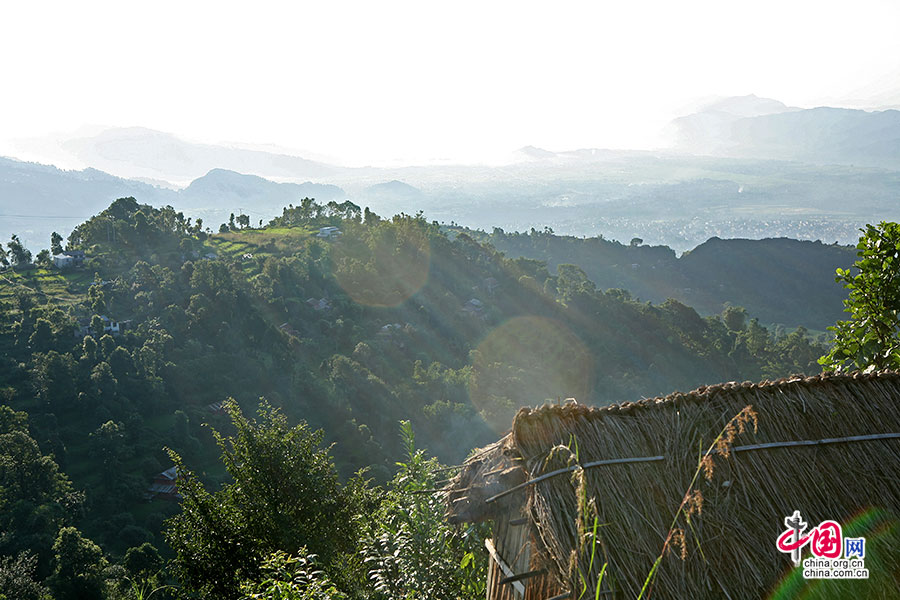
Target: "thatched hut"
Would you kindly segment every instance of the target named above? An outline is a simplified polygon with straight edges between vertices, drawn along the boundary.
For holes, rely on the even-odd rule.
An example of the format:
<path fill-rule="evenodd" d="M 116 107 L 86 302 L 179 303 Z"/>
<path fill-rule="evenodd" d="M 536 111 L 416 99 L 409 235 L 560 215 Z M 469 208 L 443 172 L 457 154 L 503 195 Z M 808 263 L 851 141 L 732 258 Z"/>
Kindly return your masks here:
<path fill-rule="evenodd" d="M 598 587 L 602 598 L 637 598 L 661 554 L 652 584 L 652 598 L 763 598 L 794 572 L 791 557 L 776 550 L 776 539 L 785 529 L 784 518 L 798 509 L 812 527 L 829 518 L 846 524 L 863 511 L 877 511 L 895 532 L 900 514 L 900 372 L 801 377 L 757 384 L 733 382 L 652 399 L 597 408 L 572 403 L 518 411 L 511 431 L 496 443 L 475 452 L 448 486 L 448 519 L 455 523 L 493 520 L 493 538 L 487 545 L 491 556 L 487 598 L 491 600 L 595 597 Z M 900 590 L 900 553 L 894 547 L 886 564 Z"/>

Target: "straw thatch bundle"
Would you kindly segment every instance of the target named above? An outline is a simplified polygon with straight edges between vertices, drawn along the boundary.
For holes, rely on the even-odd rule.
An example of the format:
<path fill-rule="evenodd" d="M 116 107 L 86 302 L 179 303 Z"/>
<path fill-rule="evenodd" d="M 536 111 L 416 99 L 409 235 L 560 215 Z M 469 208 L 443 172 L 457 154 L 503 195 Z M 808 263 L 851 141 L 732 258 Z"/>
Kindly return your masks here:
<path fill-rule="evenodd" d="M 496 521 L 495 535 L 511 517 L 526 515 L 532 567 L 543 567 L 554 586 L 541 585 L 577 599 L 585 586 L 593 598 L 600 565 L 608 564 L 600 588 L 608 597 L 637 598 L 661 552 L 666 548 L 653 582 L 652 598 L 760 598 L 769 593 L 792 568 L 790 558 L 776 551 L 775 540 L 784 529 L 784 517 L 799 509 L 811 528 L 827 518 L 845 522 L 862 511 L 877 507 L 896 518 L 900 513 L 900 439 L 893 437 L 812 445 L 746 448 L 753 445 L 900 432 L 900 373 L 883 372 L 869 374 L 802 376 L 757 384 L 733 382 L 633 403 L 596 408 L 573 404 L 519 410 L 509 434 L 473 455 L 447 489 L 450 522 Z M 578 468 L 594 461 L 659 456 L 661 460 Z M 497 494 L 559 468 L 573 469 L 490 500 Z M 699 467 L 700 458 L 725 428 L 716 450 Z M 891 567 L 900 574 L 900 560 Z"/>

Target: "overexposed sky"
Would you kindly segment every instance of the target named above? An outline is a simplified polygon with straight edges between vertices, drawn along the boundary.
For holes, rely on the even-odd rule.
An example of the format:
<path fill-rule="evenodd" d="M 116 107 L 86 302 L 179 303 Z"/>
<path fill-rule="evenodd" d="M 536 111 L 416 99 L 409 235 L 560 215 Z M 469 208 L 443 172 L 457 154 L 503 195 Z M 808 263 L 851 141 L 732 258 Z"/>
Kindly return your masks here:
<path fill-rule="evenodd" d="M 725 2 L 721 1 L 438 2 L 120 2 L 4 2 L 0 10 L 0 154 L 14 154 L 11 139 L 74 131 L 85 125 L 146 127 L 174 133 L 192 141 L 268 144 L 335 157 L 349 164 L 487 159 L 528 144 L 558 150 L 583 147 L 650 148 L 659 145 L 661 127 L 699 97 L 756 94 L 804 107 L 826 104 L 856 106 L 900 105 L 900 2 L 890 0 Z"/>

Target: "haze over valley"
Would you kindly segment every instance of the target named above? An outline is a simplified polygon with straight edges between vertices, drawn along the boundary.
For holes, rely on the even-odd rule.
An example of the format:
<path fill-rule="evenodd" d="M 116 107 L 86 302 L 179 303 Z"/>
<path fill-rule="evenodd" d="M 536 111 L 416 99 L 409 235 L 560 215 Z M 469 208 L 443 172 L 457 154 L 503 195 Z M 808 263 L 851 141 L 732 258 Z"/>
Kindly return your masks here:
<path fill-rule="evenodd" d="M 856 239 L 859 227 L 872 220 L 897 218 L 900 189 L 900 112 L 818 108 L 794 109 L 774 100 L 749 96 L 720 99 L 668 124 L 673 145 L 657 151 L 592 149 L 553 151 L 530 146 L 509 153 L 502 162 L 491 164 L 429 164 L 400 167 L 347 167 L 280 153 L 231 146 L 189 143 L 173 135 L 140 128 L 108 129 L 93 135 L 24 146 L 43 156 L 70 157 L 62 162 L 89 165 L 87 170 L 65 171 L 6 158 L 0 164 L 2 237 L 17 232 L 27 242 L 38 243 L 53 230 L 66 231 L 116 197 L 131 195 L 156 204 L 170 204 L 215 229 L 233 213 L 249 215 L 251 222 L 268 221 L 285 206 L 307 196 L 323 200 L 346 199 L 384 214 L 423 211 L 428 219 L 488 230 L 525 231 L 547 227 L 560 234 L 627 241 L 635 237 L 684 252 L 713 237 L 787 237 L 850 244 Z"/>

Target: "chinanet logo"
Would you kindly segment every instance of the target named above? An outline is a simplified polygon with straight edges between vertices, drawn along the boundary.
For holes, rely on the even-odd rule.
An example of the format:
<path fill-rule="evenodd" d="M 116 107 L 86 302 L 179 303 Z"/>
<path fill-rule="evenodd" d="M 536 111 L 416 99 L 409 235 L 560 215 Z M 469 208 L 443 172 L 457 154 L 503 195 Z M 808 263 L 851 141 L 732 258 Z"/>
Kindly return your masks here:
<path fill-rule="evenodd" d="M 834 521 L 828 520 L 824 521 L 807 533 L 808 524 L 803 521 L 799 511 L 795 510 L 793 515 L 784 518 L 786 530 L 777 538 L 776 545 L 779 551 L 790 554 L 795 567 L 801 565 L 801 554 L 804 547 L 809 546 L 812 556 L 802 560 L 804 579 L 868 579 L 869 574 L 865 566 L 865 538 L 843 537 L 841 525 Z"/>

